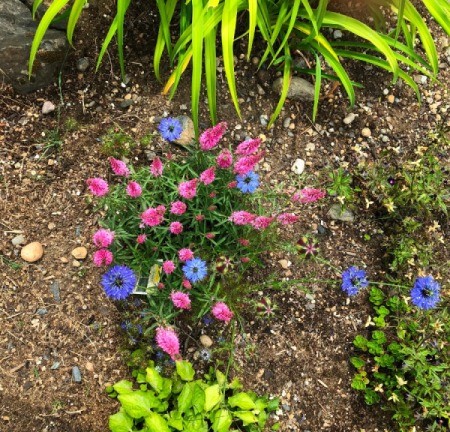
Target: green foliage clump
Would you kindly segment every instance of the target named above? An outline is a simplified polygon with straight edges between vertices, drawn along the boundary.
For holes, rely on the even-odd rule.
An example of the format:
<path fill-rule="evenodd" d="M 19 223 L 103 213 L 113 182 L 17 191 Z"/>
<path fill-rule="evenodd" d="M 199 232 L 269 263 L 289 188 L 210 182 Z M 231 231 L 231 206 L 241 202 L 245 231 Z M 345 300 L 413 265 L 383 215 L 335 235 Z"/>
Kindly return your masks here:
<path fill-rule="evenodd" d="M 254 393 L 241 391 L 242 387 L 237 379 L 227 383 L 226 376 L 218 370 L 211 369 L 202 379 L 195 379 L 194 369 L 188 361 L 177 360 L 176 368 L 171 377 L 163 377 L 151 361 L 147 368 L 133 371 L 133 375 L 140 389 L 134 389 L 131 381 L 123 380 L 106 389 L 110 396 L 118 399 L 121 405 L 120 411 L 110 417 L 109 424 L 111 432 L 134 431 L 163 432 L 180 431 L 189 432 L 224 432 L 236 430 L 251 432 L 263 431 L 270 412 L 277 409 L 279 401 L 275 399 L 270 400 L 266 397 L 259 397 Z M 275 424 L 273 430 L 277 430 Z"/>
<path fill-rule="evenodd" d="M 117 158 L 125 157 L 130 155 L 130 154 L 136 146 L 136 142 L 129 135 L 124 132 L 119 128 L 114 128 L 109 129 L 101 138 L 102 145 L 101 146 L 101 150 L 103 154 Z"/>

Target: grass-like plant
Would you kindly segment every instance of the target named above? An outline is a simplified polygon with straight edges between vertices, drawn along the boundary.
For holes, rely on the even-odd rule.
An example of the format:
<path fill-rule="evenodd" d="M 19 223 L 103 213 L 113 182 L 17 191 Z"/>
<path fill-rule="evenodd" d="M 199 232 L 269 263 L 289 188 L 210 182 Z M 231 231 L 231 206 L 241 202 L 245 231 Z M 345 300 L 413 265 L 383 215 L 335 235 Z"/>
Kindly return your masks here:
<path fill-rule="evenodd" d="M 419 95 L 418 86 L 411 77 L 411 73 L 416 71 L 427 76 L 434 77 L 438 71 L 438 58 L 436 47 L 425 19 L 410 0 L 373 0 L 367 4 L 367 12 L 373 16 L 373 28 L 361 21 L 344 14 L 328 10 L 329 0 L 275 0 L 271 1 L 243 0 L 155 0 L 160 16 L 159 30 L 154 52 L 154 71 L 157 78 L 161 78 L 161 58 L 166 53 L 174 70 L 166 83 L 163 92 L 173 97 L 183 73 L 191 64 L 192 115 L 197 124 L 203 77 L 205 81 L 211 119 L 215 123 L 217 119 L 216 104 L 216 61 L 219 35 L 224 68 L 231 97 L 237 112 L 240 116 L 234 65 L 234 43 L 237 37 L 247 37 L 247 59 L 251 55 L 255 39 L 257 35 L 265 42 L 266 48 L 259 64 L 283 65 L 283 86 L 279 102 L 269 122 L 269 127 L 279 114 L 287 96 L 291 70 L 291 52 L 295 49 L 312 53 L 317 66 L 300 71 L 317 77 L 313 117 L 317 112 L 322 78 L 340 80 L 352 105 L 355 100 L 354 84 L 341 60 L 346 58 L 365 62 L 392 73 L 394 81 L 401 77 Z M 53 0 L 38 26 L 31 48 L 29 63 L 30 75 L 42 39 L 52 20 L 70 4 L 67 32 L 68 42 L 73 43 L 73 34 L 86 0 Z M 104 40 L 97 61 L 97 69 L 112 39 L 116 35 L 121 73 L 125 74 L 123 47 L 125 18 L 131 0 L 117 0 L 116 15 Z M 439 25 L 450 35 L 450 5 L 447 0 L 422 0 L 423 4 Z M 328 32 L 322 31 L 329 28 L 343 30 L 348 40 L 336 41 L 327 39 Z M 178 38 L 172 41 L 173 22 L 179 22 Z M 391 31 L 386 30 L 386 22 L 396 18 L 396 27 Z M 332 70 L 331 74 L 323 73 L 325 63 Z M 35 0 L 33 11 L 41 4 L 43 0 Z M 399 66 L 409 67 L 408 73 Z"/>

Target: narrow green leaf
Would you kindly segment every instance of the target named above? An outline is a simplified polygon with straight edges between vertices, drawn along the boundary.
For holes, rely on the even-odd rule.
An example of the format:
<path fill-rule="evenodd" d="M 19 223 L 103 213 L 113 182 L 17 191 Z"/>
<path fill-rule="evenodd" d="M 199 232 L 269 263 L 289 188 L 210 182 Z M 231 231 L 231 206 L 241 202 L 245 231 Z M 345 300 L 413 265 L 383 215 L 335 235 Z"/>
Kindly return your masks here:
<path fill-rule="evenodd" d="M 84 6 L 85 5 L 87 0 L 75 0 L 72 6 L 70 14 L 67 25 L 67 38 L 70 44 L 73 45 L 73 34 L 74 30 L 79 18 Z"/>
<path fill-rule="evenodd" d="M 316 53 L 316 68 L 315 79 L 316 77 L 315 83 L 314 96 L 313 111 L 312 118 L 314 122 L 315 120 L 317 115 L 320 98 L 321 83 L 322 77 L 322 71 L 320 59 L 318 55 Z"/>
<path fill-rule="evenodd" d="M 217 87 L 216 89 L 216 62 L 217 58 L 216 53 L 216 33 L 215 29 L 205 36 L 205 51 L 204 55 L 205 61 L 205 72 L 207 91 L 208 103 L 211 121 L 214 125 L 217 121 L 216 102 Z"/>
<path fill-rule="evenodd" d="M 32 15 L 33 19 L 35 19 L 35 15 L 38 8 L 41 4 L 42 4 L 43 0 L 34 0 L 32 7 Z"/>
<path fill-rule="evenodd" d="M 422 0 L 424 4 L 434 18 L 442 27 L 446 33 L 450 35 L 450 3 L 445 1 L 431 0 Z"/>
<path fill-rule="evenodd" d="M 257 23 L 258 9 L 258 0 L 248 0 L 249 25 L 248 36 L 248 42 L 247 59 L 250 59 L 251 52 L 252 50 L 256 27 Z"/>
<path fill-rule="evenodd" d="M 269 129 L 278 117 L 281 111 L 285 101 L 287 97 L 290 84 L 291 76 L 291 60 L 289 48 L 286 44 L 285 49 L 285 61 L 283 77 L 283 83 L 280 98 L 276 107 L 270 119 L 268 125 Z"/>
<path fill-rule="evenodd" d="M 119 62 L 121 73 L 122 80 L 125 78 L 124 51 L 123 53 L 124 43 L 124 25 L 125 15 L 129 4 L 129 0 L 117 0 L 117 15 L 116 13 L 117 21 L 117 40 L 118 46 Z"/>

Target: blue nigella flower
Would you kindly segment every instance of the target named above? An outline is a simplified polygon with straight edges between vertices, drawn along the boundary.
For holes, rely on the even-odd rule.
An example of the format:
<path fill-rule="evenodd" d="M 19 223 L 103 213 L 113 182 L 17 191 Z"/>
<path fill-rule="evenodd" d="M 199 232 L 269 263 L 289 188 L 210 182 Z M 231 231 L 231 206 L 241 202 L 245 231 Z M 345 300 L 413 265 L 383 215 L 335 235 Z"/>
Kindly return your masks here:
<path fill-rule="evenodd" d="M 342 289 L 347 295 L 352 296 L 357 294 L 360 289 L 367 287 L 369 283 L 366 278 L 366 272 L 363 270 L 357 268 L 357 267 L 352 266 L 345 270 L 342 274 Z"/>
<path fill-rule="evenodd" d="M 259 176 L 255 172 L 251 171 L 244 175 L 237 175 L 236 178 L 237 184 L 237 188 L 241 190 L 244 193 L 254 193 L 255 191 L 259 186 Z"/>
<path fill-rule="evenodd" d="M 415 282 L 410 294 L 412 303 L 419 308 L 426 310 L 434 308 L 440 300 L 440 284 L 431 276 L 425 276 L 423 277 L 418 277 Z"/>
<path fill-rule="evenodd" d="M 170 117 L 162 119 L 158 127 L 162 137 L 169 142 L 174 141 L 179 138 L 181 134 L 183 129 L 181 124 L 179 120 L 175 118 Z"/>
<path fill-rule="evenodd" d="M 204 279 L 207 275 L 207 263 L 199 258 L 194 258 L 187 261 L 182 269 L 185 277 L 191 282 L 194 283 Z"/>
<path fill-rule="evenodd" d="M 137 281 L 136 275 L 129 267 L 121 265 L 116 265 L 109 269 L 103 276 L 101 282 L 107 296 L 115 300 L 121 300 L 126 298 L 132 293 Z"/>

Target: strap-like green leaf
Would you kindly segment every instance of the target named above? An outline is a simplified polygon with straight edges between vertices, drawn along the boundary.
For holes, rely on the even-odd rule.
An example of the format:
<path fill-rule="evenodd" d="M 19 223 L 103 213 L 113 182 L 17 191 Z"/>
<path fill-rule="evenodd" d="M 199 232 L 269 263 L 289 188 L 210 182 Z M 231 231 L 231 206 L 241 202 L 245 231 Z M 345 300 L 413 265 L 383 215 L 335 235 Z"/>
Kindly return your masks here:
<path fill-rule="evenodd" d="M 83 8 L 87 0 L 74 0 L 71 11 L 68 21 L 67 28 L 67 38 L 70 44 L 73 45 L 73 36 L 74 30 L 79 18 Z"/>
<path fill-rule="evenodd" d="M 192 72 L 191 97 L 192 115 L 195 127 L 196 134 L 198 134 L 198 115 L 201 87 L 201 83 L 203 59 L 203 23 L 204 19 L 203 0 L 192 0 L 192 8 L 193 12 L 192 23 L 192 50 L 193 54 L 192 61 Z"/>
<path fill-rule="evenodd" d="M 35 15 L 38 8 L 41 4 L 42 4 L 43 0 L 34 0 L 32 7 L 32 15 L 33 19 L 35 19 Z"/>
<path fill-rule="evenodd" d="M 125 78 L 124 54 L 123 50 L 124 38 L 124 24 L 125 16 L 127 9 L 129 5 L 129 0 L 117 0 L 117 15 L 116 13 L 117 21 L 117 40 L 118 46 L 119 62 L 121 73 L 122 80 Z"/>
<path fill-rule="evenodd" d="M 205 36 L 205 51 L 204 55 L 205 59 L 205 74 L 209 109 L 210 113 L 210 117 L 214 125 L 217 121 L 216 102 L 216 92 L 217 94 L 216 84 L 216 33 L 215 29 Z"/>
<path fill-rule="evenodd" d="M 258 9 L 258 0 L 248 0 L 249 25 L 248 36 L 248 42 L 247 59 L 250 59 L 251 52 L 252 50 L 255 33 L 257 23 Z"/>
<path fill-rule="evenodd" d="M 322 76 L 322 71 L 321 64 L 319 56 L 315 53 L 316 60 L 315 77 L 316 78 L 315 83 L 314 99 L 313 108 L 313 112 L 312 117 L 313 121 L 315 121 L 317 114 L 320 97 L 320 93 Z"/>
<path fill-rule="evenodd" d="M 431 14 L 434 18 L 442 27 L 446 33 L 450 35 L 450 4 L 448 1 L 430 0 L 422 0 L 425 5 Z"/>

